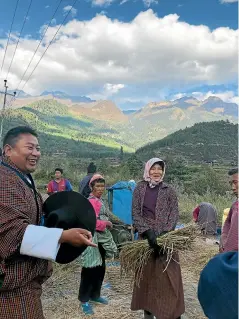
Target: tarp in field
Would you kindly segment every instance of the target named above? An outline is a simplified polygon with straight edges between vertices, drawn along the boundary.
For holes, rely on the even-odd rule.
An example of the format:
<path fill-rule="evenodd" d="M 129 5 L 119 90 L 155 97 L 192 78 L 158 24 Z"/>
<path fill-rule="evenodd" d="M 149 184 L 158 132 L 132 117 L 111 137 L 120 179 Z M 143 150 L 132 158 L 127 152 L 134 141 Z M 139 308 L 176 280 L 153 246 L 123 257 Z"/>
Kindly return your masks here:
<path fill-rule="evenodd" d="M 126 182 L 128 181 L 120 181 L 108 189 L 108 198 L 109 204 L 112 210 L 113 214 L 117 216 L 120 220 L 126 224 L 131 225 L 132 223 L 132 200 L 133 192 L 135 188 L 136 184 L 134 181 Z"/>

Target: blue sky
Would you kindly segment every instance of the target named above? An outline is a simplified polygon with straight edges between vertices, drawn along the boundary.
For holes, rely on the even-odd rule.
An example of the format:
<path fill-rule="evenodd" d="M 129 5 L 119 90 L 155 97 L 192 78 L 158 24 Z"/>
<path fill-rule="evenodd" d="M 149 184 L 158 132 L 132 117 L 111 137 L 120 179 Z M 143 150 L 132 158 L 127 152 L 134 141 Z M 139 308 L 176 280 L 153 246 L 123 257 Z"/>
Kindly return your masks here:
<path fill-rule="evenodd" d="M 176 13 L 180 16 L 180 20 L 193 24 L 199 25 L 201 24 L 206 25 L 211 29 L 223 26 L 227 26 L 234 29 L 238 28 L 238 19 L 237 2 L 220 4 L 220 0 L 159 0 L 159 3 L 152 3 L 151 8 L 161 17 L 172 13 Z M 105 11 L 106 15 L 113 19 L 118 19 L 124 21 L 131 21 L 138 13 L 147 9 L 147 7 L 142 0 L 129 0 L 120 6 L 119 1 L 115 1 L 110 5 L 96 6 L 98 5 L 92 5 L 92 1 L 79 0 L 76 6 L 77 10 L 76 19 L 83 20 L 90 20 L 98 13 Z M 37 37 L 39 29 L 43 24 L 49 20 L 59 1 L 53 0 L 40 0 L 42 1 L 33 0 L 33 2 L 29 16 L 31 22 L 25 27 L 25 34 L 30 34 Z M 7 1 L 1 0 L 1 7 L 5 9 L 0 11 L 1 31 L 2 36 L 9 28 L 13 14 L 13 10 L 16 4 L 16 0 Z M 22 21 L 30 0 L 20 0 L 17 15 L 16 23 L 14 26 L 15 31 L 20 30 Z M 72 4 L 75 1 L 63 0 L 61 8 Z M 60 10 L 56 16 L 57 22 L 61 22 L 62 18 L 62 10 Z"/>
<path fill-rule="evenodd" d="M 66 21 L 65 26 L 54 44 L 37 68 L 33 76 L 23 89 L 33 94 L 37 94 L 44 90 L 61 90 L 73 95 L 88 95 L 94 98 L 106 98 L 114 100 L 122 108 L 136 108 L 149 101 L 172 98 L 178 94 L 202 93 L 225 94 L 225 99 L 236 101 L 237 83 L 236 41 L 238 37 L 237 29 L 238 21 L 238 2 L 234 0 L 145 0 L 79 0 Z M 36 47 L 43 25 L 48 24 L 60 0 L 33 0 L 26 24 L 24 28 L 22 40 L 17 50 L 9 76 L 9 84 L 16 87 Z M 1 7 L 5 9 L 0 12 L 0 63 L 1 65 L 8 32 L 17 0 L 6 1 L 0 0 Z M 68 8 L 73 4 L 74 0 L 63 0 L 44 43 L 49 43 L 57 27 L 63 20 Z M 20 31 L 30 0 L 19 0 L 19 5 L 13 27 L 12 36 Z M 2 81 L 9 65 L 14 49 L 15 42 L 10 42 L 0 80 Z M 120 37 L 122 46 L 117 40 L 115 44 L 111 30 L 115 31 L 115 37 Z M 36 57 L 40 57 L 45 47 L 41 47 Z"/>

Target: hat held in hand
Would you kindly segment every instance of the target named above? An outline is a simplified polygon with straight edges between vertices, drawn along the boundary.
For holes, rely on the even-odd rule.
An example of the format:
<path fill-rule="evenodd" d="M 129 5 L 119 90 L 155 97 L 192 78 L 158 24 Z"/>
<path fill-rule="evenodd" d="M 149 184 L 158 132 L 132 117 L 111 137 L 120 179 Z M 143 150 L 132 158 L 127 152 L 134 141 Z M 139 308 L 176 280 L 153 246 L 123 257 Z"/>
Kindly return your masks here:
<path fill-rule="evenodd" d="M 63 192 L 59 192 L 52 195 L 45 201 L 43 206 L 43 210 L 45 214 L 45 221 L 44 225 L 49 228 L 60 228 L 66 230 L 73 228 L 81 228 L 85 229 L 89 231 L 94 235 L 95 230 L 96 226 L 96 216 L 93 208 L 90 202 L 83 196 L 76 192 L 72 192 L 65 191 Z M 70 263 L 82 254 L 87 247 L 88 246 L 84 246 L 76 247 L 71 245 L 67 243 L 62 243 L 59 250 L 56 258 L 56 262 L 62 264 Z"/>

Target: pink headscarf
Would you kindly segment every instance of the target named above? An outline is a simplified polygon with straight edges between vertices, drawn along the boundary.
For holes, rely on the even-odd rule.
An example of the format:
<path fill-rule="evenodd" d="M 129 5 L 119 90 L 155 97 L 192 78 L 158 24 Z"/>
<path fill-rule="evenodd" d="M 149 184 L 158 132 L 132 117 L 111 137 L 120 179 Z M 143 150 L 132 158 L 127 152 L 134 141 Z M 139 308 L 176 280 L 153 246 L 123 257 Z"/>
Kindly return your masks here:
<path fill-rule="evenodd" d="M 159 184 L 163 180 L 165 173 L 165 164 L 163 160 L 159 158 L 152 158 L 147 162 L 145 166 L 144 175 L 143 177 L 145 181 L 149 182 L 150 189 L 151 188 L 153 188 Z M 164 168 L 163 169 L 163 174 L 160 180 L 160 181 L 157 182 L 152 180 L 151 179 L 149 175 L 150 170 L 155 163 L 163 163 Z"/>
<path fill-rule="evenodd" d="M 89 183 L 89 186 L 92 191 L 92 188 L 91 183 L 96 180 L 101 179 L 105 180 L 103 176 L 99 174 L 94 174 L 91 179 Z"/>

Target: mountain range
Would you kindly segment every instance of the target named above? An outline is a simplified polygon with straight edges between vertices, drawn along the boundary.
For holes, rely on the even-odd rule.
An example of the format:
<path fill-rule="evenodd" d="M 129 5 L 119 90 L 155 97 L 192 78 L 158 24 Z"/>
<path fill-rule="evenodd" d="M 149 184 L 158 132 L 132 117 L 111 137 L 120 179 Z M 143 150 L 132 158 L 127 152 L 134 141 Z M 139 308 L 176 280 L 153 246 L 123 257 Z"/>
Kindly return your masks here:
<path fill-rule="evenodd" d="M 131 152 L 147 144 L 161 139 L 179 130 L 190 127 L 199 122 L 206 122 L 228 120 L 233 123 L 237 123 L 238 105 L 234 103 L 227 103 L 216 97 L 210 97 L 204 101 L 200 101 L 192 97 L 185 97 L 171 101 L 150 102 L 139 110 L 132 110 L 124 111 L 120 110 L 114 102 L 109 100 L 104 100 L 94 101 L 85 96 L 72 96 L 60 91 L 55 91 L 51 92 L 47 91 L 38 96 L 32 96 L 20 90 L 17 94 L 17 98 L 7 112 L 7 118 L 4 130 L 9 128 L 18 123 L 27 123 L 37 128 L 37 130 L 43 134 L 43 140 L 53 139 L 50 145 L 53 145 L 55 138 L 67 140 L 58 142 L 64 146 L 65 151 L 69 146 L 66 141 L 73 143 L 72 150 L 76 153 L 81 156 L 83 151 L 77 153 L 77 149 L 86 151 L 91 156 L 95 151 L 95 146 L 98 153 L 101 146 L 103 153 L 112 154 L 119 151 L 121 144 L 126 152 Z M 57 146 L 47 148 L 47 152 L 56 152 Z"/>

